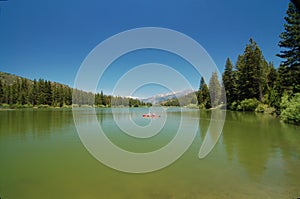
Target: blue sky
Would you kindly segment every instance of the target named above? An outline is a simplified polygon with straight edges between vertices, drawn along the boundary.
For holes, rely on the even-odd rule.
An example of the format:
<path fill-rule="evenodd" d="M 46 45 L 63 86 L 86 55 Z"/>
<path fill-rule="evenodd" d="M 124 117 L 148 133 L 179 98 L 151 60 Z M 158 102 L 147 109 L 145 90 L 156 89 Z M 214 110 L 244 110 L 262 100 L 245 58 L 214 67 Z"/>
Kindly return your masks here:
<path fill-rule="evenodd" d="M 118 33 L 132 28 L 149 27 L 160 27 L 172 29 L 183 33 L 200 43 L 207 51 L 213 59 L 222 73 L 226 59 L 229 56 L 234 63 L 238 55 L 242 53 L 251 36 L 256 41 L 262 50 L 267 61 L 273 61 L 276 67 L 280 64 L 280 59 L 274 55 L 280 51 L 278 45 L 279 35 L 283 30 L 284 18 L 289 0 L 254 0 L 250 1 L 234 0 L 186 0 L 182 1 L 166 0 L 116 0 L 104 1 L 94 0 L 88 1 L 44 0 L 0 1 L 0 70 L 29 78 L 42 78 L 63 83 L 72 86 L 77 72 L 82 62 L 91 50 L 102 41 Z M 104 92 L 109 93 L 115 77 L 120 76 L 122 70 L 118 71 L 117 66 L 112 74 L 107 73 L 106 82 L 99 86 Z M 196 89 L 199 85 L 198 75 L 192 70 L 187 70 L 182 72 L 187 74 L 192 85 Z M 153 50 L 143 62 L 151 62 L 151 53 L 157 62 L 165 60 L 167 55 L 163 53 L 158 54 Z M 175 67 L 179 68 L 180 59 Z"/>

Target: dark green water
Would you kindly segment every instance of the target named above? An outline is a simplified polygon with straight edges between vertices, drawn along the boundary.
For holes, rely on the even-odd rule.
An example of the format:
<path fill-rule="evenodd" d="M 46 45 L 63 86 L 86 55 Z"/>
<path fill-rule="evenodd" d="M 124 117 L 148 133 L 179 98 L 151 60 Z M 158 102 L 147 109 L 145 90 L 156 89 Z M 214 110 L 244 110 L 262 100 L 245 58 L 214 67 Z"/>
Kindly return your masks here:
<path fill-rule="evenodd" d="M 92 198 L 248 198 L 295 198 L 300 197 L 300 128 L 292 125 L 283 124 L 279 120 L 268 115 L 237 112 L 227 112 L 226 120 L 223 133 L 213 151 L 204 159 L 198 159 L 199 149 L 210 121 L 210 112 L 201 112 L 200 126 L 195 140 L 186 153 L 177 161 L 164 169 L 150 173 L 142 174 L 133 174 L 116 171 L 102 164 L 90 155 L 81 142 L 75 128 L 71 110 L 43 110 L 0 110 L 0 199 L 39 199 L 68 198 L 72 199 L 81 198 L 87 199 Z M 97 116 L 106 134 L 114 143 L 127 150 L 139 152 L 145 152 L 155 150 L 167 144 L 174 136 L 178 123 L 178 114 L 177 110 L 169 111 L 166 126 L 159 135 L 140 141 L 125 135 L 115 126 L 113 117 L 109 109 L 97 109 Z M 137 117 L 135 122 L 141 125 L 147 125 L 149 121 Z M 131 109 L 131 113 L 139 114 L 146 111 L 142 109 Z M 119 117 L 127 117 L 122 111 Z M 86 110 L 81 112 L 86 115 Z M 191 109 L 191 114 L 195 113 Z"/>

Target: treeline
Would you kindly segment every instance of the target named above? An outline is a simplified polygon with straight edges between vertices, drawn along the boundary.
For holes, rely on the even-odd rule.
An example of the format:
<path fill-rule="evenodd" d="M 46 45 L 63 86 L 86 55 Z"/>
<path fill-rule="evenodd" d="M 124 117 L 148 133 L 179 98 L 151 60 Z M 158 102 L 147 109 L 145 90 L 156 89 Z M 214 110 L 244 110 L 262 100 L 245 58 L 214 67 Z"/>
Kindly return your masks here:
<path fill-rule="evenodd" d="M 274 67 L 272 63 L 268 63 L 265 59 L 258 45 L 250 38 L 250 43 L 246 47 L 243 54 L 238 56 L 235 66 L 234 67 L 229 58 L 227 59 L 224 72 L 222 76 L 222 81 L 226 89 L 227 108 L 233 110 L 254 111 L 260 103 L 264 105 L 259 107 L 264 109 L 263 111 L 274 112 L 276 109 L 278 112 L 280 105 L 280 99 L 283 94 L 283 90 L 279 83 L 282 77 L 281 70 L 277 71 Z"/>
<path fill-rule="evenodd" d="M 285 18 L 286 22 L 284 26 L 285 30 L 280 36 L 281 40 L 278 45 L 283 49 L 277 56 L 283 59 L 279 67 L 275 68 L 272 62 L 267 62 L 261 50 L 255 41 L 251 37 L 249 42 L 246 46 L 243 54 L 239 55 L 234 66 L 229 58 L 226 60 L 225 69 L 219 82 L 218 72 L 214 72 L 209 80 L 208 86 L 202 76 L 200 82 L 200 87 L 196 94 L 199 107 L 205 109 L 216 107 L 219 105 L 226 105 L 228 109 L 238 111 L 253 111 L 269 113 L 273 113 L 280 116 L 283 121 L 295 124 L 300 124 L 300 14 L 293 3 L 289 3 L 287 14 Z M 167 105 L 179 105 L 177 98 L 164 103 Z"/>
<path fill-rule="evenodd" d="M 227 107 L 228 109 L 240 111 L 252 111 L 269 113 L 273 113 L 280 116 L 285 122 L 296 124 L 300 124 L 300 76 L 299 57 L 292 63 L 283 63 L 276 69 L 273 64 L 266 61 L 261 51 L 255 42 L 250 38 L 250 44 L 247 45 L 243 54 L 238 56 L 237 63 L 233 66 L 229 58 L 227 59 L 224 72 L 221 78 L 226 89 Z"/>
<path fill-rule="evenodd" d="M 256 43 L 251 38 L 249 44 L 247 44 L 243 54 L 238 56 L 236 63 L 233 65 L 229 58 L 227 59 L 224 72 L 222 76 L 222 81 L 226 89 L 222 89 L 225 93 L 218 91 L 219 88 L 216 89 L 216 85 L 212 85 L 206 86 L 204 80 L 201 80 L 199 92 L 199 95 L 205 95 L 205 97 L 198 97 L 199 104 L 206 107 L 215 106 L 214 99 L 208 99 L 213 97 L 216 90 L 222 102 L 222 96 L 226 95 L 228 109 L 240 111 L 255 111 L 260 112 L 275 113 L 281 117 L 284 121 L 289 123 L 300 124 L 300 13 L 293 3 L 289 3 L 287 14 L 285 18 L 286 22 L 284 26 L 285 31 L 279 35 L 281 39 L 278 45 L 283 49 L 277 56 L 284 60 L 276 70 L 272 62 L 267 62 L 264 57 L 262 52 Z M 210 81 L 217 82 L 212 77 Z M 209 87 L 210 96 L 207 95 Z"/>
<path fill-rule="evenodd" d="M 204 109 L 206 109 L 218 106 L 226 103 L 225 94 L 225 89 L 221 84 L 219 80 L 218 74 L 217 72 L 213 72 L 211 77 L 209 80 L 209 85 L 206 84 L 204 79 L 205 78 L 201 77 L 199 91 L 198 89 L 197 95 L 197 99 L 199 107 L 199 108 Z"/>
<path fill-rule="evenodd" d="M 32 81 L 27 79 L 14 76 L 14 80 L 11 82 L 7 81 L 4 77 L 0 82 L 0 103 L 2 106 L 14 108 L 15 107 L 48 106 L 56 106 L 61 107 L 65 105 L 72 105 L 72 89 L 68 86 L 41 79 Z M 10 74 L 5 74 L 6 78 Z"/>
<path fill-rule="evenodd" d="M 225 69 L 223 73 L 221 83 L 219 79 L 217 72 L 213 73 L 207 86 L 202 76 L 200 82 L 200 86 L 197 95 L 197 99 L 199 108 L 206 109 L 214 107 L 223 104 L 227 106 L 227 109 L 238 111 L 252 111 L 268 113 L 279 115 L 285 122 L 296 124 L 300 124 L 300 74 L 299 57 L 296 57 L 293 63 L 283 63 L 276 69 L 272 62 L 267 62 L 264 57 L 261 50 L 251 38 L 249 44 L 247 44 L 243 54 L 239 55 L 234 66 L 229 58 L 226 60 Z"/>
<path fill-rule="evenodd" d="M 284 26 L 285 31 L 279 35 L 281 39 L 278 45 L 283 49 L 277 56 L 283 59 L 283 60 L 279 67 L 276 69 L 271 62 L 269 63 L 266 61 L 258 45 L 251 39 L 249 44 L 246 47 L 243 54 L 239 56 L 234 67 L 229 58 L 227 59 L 224 72 L 222 76 L 223 83 L 226 89 L 227 105 L 228 109 L 237 110 L 252 111 L 274 113 L 280 116 L 284 121 L 289 123 L 300 124 L 300 13 L 293 3 L 289 3 L 287 14 L 285 18 L 286 22 Z"/>
<path fill-rule="evenodd" d="M 66 85 L 42 79 L 36 80 L 31 80 L 24 78 L 19 77 L 5 73 L 0 73 L 0 105 L 5 108 L 37 107 L 67 107 L 72 105 L 77 106 L 87 105 L 92 106 L 110 107 L 111 106 L 128 106 L 132 107 L 145 106 L 151 106 L 151 104 L 142 102 L 137 99 L 128 98 L 120 97 L 115 97 L 107 95 L 104 95 L 102 91 L 99 93 L 95 94 L 91 92 L 87 92 L 80 90 L 74 89 Z"/>

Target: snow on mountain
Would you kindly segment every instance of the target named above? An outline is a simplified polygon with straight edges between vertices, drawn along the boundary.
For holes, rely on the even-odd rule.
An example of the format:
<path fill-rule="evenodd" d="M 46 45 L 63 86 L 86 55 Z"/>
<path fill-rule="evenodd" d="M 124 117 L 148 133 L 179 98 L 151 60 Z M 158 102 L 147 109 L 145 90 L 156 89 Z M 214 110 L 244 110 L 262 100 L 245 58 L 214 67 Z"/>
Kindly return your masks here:
<path fill-rule="evenodd" d="M 159 103 L 167 100 L 176 98 L 184 96 L 189 94 L 195 91 L 192 91 L 194 90 L 189 89 L 185 90 L 179 91 L 167 93 L 162 94 L 158 94 L 154 96 L 149 97 L 144 99 L 139 99 L 142 101 L 146 103 L 159 104 Z"/>

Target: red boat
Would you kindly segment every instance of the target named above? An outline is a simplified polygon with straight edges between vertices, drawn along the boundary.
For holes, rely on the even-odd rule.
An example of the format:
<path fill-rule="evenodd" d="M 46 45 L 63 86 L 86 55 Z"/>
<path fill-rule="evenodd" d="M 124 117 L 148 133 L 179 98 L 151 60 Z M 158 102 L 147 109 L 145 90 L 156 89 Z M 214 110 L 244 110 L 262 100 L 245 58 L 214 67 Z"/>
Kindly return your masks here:
<path fill-rule="evenodd" d="M 159 118 L 160 116 L 150 112 L 151 113 L 143 114 L 142 117 L 145 118 Z"/>

